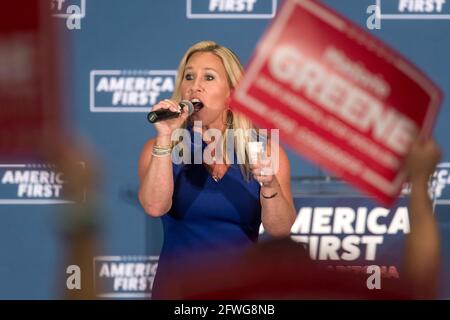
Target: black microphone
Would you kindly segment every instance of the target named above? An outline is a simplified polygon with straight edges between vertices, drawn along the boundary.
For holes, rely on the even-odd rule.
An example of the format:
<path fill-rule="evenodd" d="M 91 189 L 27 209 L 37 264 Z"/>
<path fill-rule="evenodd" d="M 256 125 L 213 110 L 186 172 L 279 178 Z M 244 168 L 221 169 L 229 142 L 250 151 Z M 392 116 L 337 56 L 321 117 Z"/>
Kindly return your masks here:
<path fill-rule="evenodd" d="M 181 112 L 174 112 L 168 109 L 157 109 L 159 110 L 149 112 L 147 118 L 150 123 L 154 123 L 165 120 L 179 117 L 181 114 Z M 194 111 L 194 107 L 192 103 L 188 100 L 182 100 L 179 104 L 180 108 L 183 109 L 186 107 L 188 108 L 188 115 L 190 116 Z"/>

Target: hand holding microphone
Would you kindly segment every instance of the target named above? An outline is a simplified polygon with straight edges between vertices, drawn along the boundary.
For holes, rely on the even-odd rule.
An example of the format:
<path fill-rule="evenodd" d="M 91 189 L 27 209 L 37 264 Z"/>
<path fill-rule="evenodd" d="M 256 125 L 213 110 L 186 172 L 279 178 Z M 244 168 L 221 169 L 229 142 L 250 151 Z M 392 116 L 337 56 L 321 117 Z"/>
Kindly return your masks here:
<path fill-rule="evenodd" d="M 167 99 L 163 101 L 169 103 L 168 108 L 164 108 L 158 109 L 154 107 L 150 113 L 148 114 L 147 118 L 150 123 L 154 123 L 165 120 L 179 117 L 182 113 L 182 110 L 186 108 L 188 113 L 188 116 L 192 114 L 194 110 L 194 106 L 191 102 L 187 100 L 183 100 L 176 106 L 169 100 Z"/>
<path fill-rule="evenodd" d="M 150 123 L 154 123 L 159 136 L 170 136 L 175 129 L 180 128 L 183 122 L 191 115 L 194 110 L 193 104 L 187 100 L 183 100 L 178 104 L 170 99 L 166 99 L 161 101 L 152 107 L 151 111 L 147 114 L 147 119 Z"/>
<path fill-rule="evenodd" d="M 203 107 L 203 103 L 197 99 L 191 101 L 187 100 L 182 100 L 178 105 L 177 111 L 170 107 L 167 110 L 166 108 L 160 109 L 153 108 L 151 112 L 148 114 L 147 118 L 150 123 L 154 123 L 165 120 L 180 117 L 182 109 L 187 108 L 189 117 L 193 112 L 200 110 Z M 171 103 L 172 101 L 165 99 L 165 102 Z"/>

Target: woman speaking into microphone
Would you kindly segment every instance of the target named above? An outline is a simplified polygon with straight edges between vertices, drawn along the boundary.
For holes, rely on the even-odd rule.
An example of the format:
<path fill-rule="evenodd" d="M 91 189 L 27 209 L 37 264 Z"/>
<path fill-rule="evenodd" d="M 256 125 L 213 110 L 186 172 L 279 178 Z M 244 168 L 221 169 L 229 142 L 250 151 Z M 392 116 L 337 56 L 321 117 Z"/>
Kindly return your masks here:
<path fill-rule="evenodd" d="M 229 101 L 232 92 L 242 75 L 243 69 L 236 55 L 230 50 L 211 41 L 202 41 L 190 47 L 180 61 L 174 93 L 171 99 L 161 101 L 152 107 L 152 112 L 160 114 L 177 114 L 160 121 L 154 121 L 156 136 L 148 141 L 143 148 L 139 161 L 139 200 L 144 210 L 152 217 L 162 217 L 164 240 L 152 292 L 154 299 L 174 299 L 183 297 L 189 289 L 192 294 L 193 286 L 188 284 L 188 274 L 195 270 L 199 271 L 208 266 L 207 270 L 212 273 L 214 264 L 235 260 L 257 241 L 261 222 L 267 234 L 276 237 L 288 237 L 296 216 L 290 188 L 290 168 L 287 156 L 283 149 L 268 136 L 267 151 L 268 158 L 261 161 L 252 161 L 248 146 L 251 139 L 250 135 L 237 132 L 257 132 L 249 120 L 232 110 Z M 203 151 L 213 142 L 216 147 L 210 152 L 211 158 L 180 164 L 173 160 L 179 143 L 191 144 L 187 147 L 195 151 L 195 135 L 201 136 L 199 150 Z M 173 138 L 177 130 L 185 130 L 191 137 L 180 142 Z M 211 132 L 222 133 L 222 140 L 211 139 Z M 225 150 L 230 141 L 229 131 L 237 133 L 232 135 L 233 148 Z M 193 108 L 183 105 L 182 101 L 192 102 Z"/>

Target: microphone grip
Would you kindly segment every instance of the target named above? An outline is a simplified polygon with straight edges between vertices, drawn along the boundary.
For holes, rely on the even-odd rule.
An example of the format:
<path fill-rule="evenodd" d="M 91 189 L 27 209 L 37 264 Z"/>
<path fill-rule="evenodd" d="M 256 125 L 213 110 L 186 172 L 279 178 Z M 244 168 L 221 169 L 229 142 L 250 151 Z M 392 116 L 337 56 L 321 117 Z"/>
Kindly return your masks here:
<path fill-rule="evenodd" d="M 152 111 L 148 113 L 147 118 L 150 123 L 154 123 L 165 120 L 179 117 L 182 114 L 178 112 L 174 112 L 168 109 L 158 109 L 160 110 Z"/>

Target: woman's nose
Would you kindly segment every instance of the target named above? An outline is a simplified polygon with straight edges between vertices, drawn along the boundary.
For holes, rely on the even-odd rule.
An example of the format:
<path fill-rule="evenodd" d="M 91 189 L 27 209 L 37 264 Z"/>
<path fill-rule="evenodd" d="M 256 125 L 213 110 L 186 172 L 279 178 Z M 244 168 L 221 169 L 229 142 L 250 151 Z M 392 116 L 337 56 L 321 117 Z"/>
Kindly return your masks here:
<path fill-rule="evenodd" d="M 202 82 L 200 77 L 196 77 L 192 82 L 191 89 L 194 92 L 198 92 L 203 90 Z"/>

